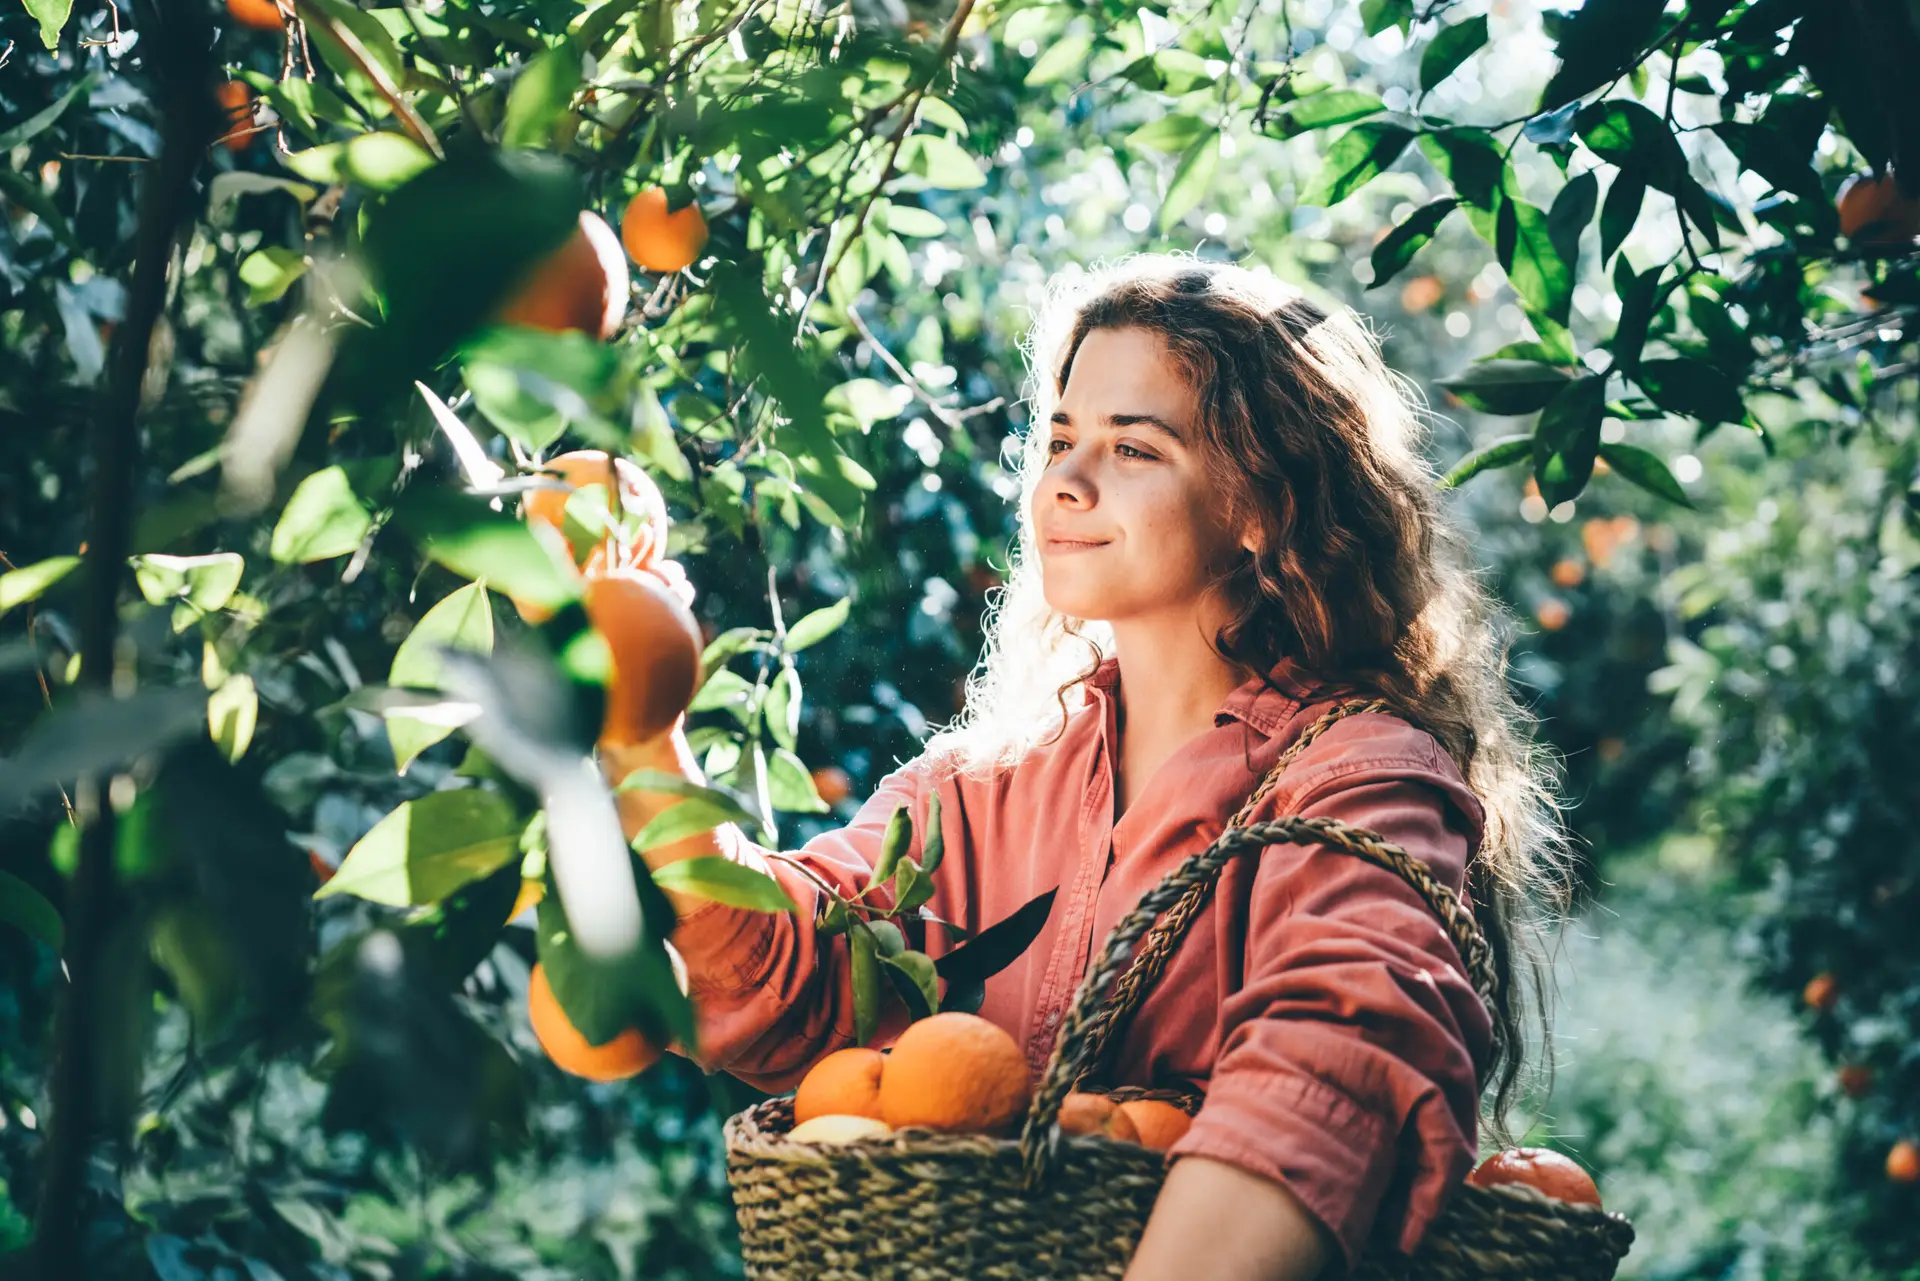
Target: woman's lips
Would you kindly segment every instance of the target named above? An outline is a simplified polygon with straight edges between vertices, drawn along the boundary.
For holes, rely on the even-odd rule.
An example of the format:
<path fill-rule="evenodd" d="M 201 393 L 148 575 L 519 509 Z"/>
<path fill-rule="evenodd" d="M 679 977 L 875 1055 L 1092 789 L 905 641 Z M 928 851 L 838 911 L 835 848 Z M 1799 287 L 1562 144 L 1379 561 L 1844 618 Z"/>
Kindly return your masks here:
<path fill-rule="evenodd" d="M 1045 550 L 1056 553 L 1071 553 L 1089 551 L 1107 545 L 1109 540 L 1100 540 L 1057 537 L 1050 537 L 1044 540 Z"/>

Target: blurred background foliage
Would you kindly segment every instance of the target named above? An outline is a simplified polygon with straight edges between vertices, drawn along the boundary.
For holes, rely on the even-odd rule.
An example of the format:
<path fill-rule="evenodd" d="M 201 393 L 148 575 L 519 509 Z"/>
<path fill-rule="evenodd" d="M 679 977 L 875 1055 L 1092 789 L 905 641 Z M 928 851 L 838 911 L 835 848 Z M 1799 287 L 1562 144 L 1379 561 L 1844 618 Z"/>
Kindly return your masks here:
<path fill-rule="evenodd" d="M 503 797 L 517 837 L 539 806 L 455 734 L 399 772 L 374 692 L 422 617 L 472 577 L 513 571 L 426 549 L 406 498 L 474 482 L 416 378 L 510 475 L 576 444 L 627 452 L 662 484 L 709 639 L 852 602 L 845 624 L 802 652 L 741 655 L 739 693 L 696 716 L 709 768 L 789 844 L 843 817 L 957 705 L 1013 525 L 1002 449 L 1023 430 L 1021 338 L 1048 276 L 1144 247 L 1247 260 L 1361 310 L 1434 408 L 1432 453 L 1516 617 L 1512 670 L 1567 768 L 1568 821 L 1587 844 L 1586 893 L 1561 957 L 1558 1080 L 1529 1099 L 1534 1138 L 1577 1154 L 1641 1232 L 1623 1275 L 1654 1278 L 1915 1277 L 1920 1187 L 1888 1177 L 1888 1153 L 1920 1131 L 1916 630 L 1916 112 L 1907 81 L 1920 15 L 1902 0 L 1595 0 L 1567 12 L 1511 0 L 1121 4 L 514 2 L 300 3 L 249 27 L 243 4 L 203 14 L 232 116 L 191 122 L 159 53 L 180 11 L 34 2 L 0 13 L 0 554 L 0 745 L 12 770 L 78 741 L 57 782 L 106 766 L 131 729 L 76 697 L 86 574 L 55 577 L 88 540 L 97 426 L 139 245 L 140 202 L 172 137 L 203 149 L 142 386 L 129 553 L 150 557 L 119 591 L 122 669 L 174 703 L 146 702 L 117 832 L 120 882 L 89 1015 L 106 1034 L 89 1090 L 108 1138 L 85 1165 L 81 1204 L 96 1272 L 114 1277 L 699 1277 L 736 1275 L 718 1124 L 752 1092 L 673 1057 L 625 1086 L 584 1085 L 547 1065 L 524 1022 L 533 930 L 498 926 L 521 880 L 514 861 L 423 904 L 307 896 L 399 804 L 458 789 Z M 0 803 L 0 1083 L 0 1251 L 26 1244 L 44 1181 L 62 919 L 77 846 L 59 788 Z M 636 274 L 633 313 L 612 342 L 477 326 L 588 208 L 612 221 L 645 188 L 701 204 L 713 238 L 692 272 Z M 764 697 L 780 664 L 804 687 L 796 737 L 785 745 Z M 318 334 L 331 351 L 304 397 L 288 352 Z M 243 393 L 278 367 L 270 414 L 245 411 Z M 290 517 L 306 484 L 336 495 L 313 519 Z M 769 770 L 783 745 L 813 772 L 805 783 Z M 500 635 L 527 630 L 495 599 Z"/>

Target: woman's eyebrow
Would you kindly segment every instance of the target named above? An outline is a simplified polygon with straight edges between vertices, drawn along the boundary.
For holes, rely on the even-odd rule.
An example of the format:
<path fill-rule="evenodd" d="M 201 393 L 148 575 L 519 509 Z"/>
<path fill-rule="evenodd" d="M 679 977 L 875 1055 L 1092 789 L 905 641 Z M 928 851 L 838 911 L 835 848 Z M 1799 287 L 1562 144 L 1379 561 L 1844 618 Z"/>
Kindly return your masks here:
<path fill-rule="evenodd" d="M 1146 426 L 1156 429 L 1176 442 L 1181 442 L 1182 438 L 1178 429 L 1155 415 L 1146 414 L 1120 413 L 1105 416 L 1104 423 L 1109 429 L 1119 429 L 1131 426 Z M 1057 425 L 1073 426 L 1072 417 L 1064 411 L 1057 410 L 1053 413 L 1051 421 Z"/>

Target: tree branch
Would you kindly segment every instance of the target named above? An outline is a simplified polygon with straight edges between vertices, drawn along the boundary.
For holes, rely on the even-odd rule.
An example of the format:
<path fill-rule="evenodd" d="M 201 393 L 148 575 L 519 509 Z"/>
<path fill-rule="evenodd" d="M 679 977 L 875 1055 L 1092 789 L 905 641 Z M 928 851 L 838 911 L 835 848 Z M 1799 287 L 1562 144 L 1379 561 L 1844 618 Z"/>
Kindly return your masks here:
<path fill-rule="evenodd" d="M 162 154 L 145 175 L 125 317 L 114 335 L 108 381 L 89 437 L 93 474 L 84 592 L 80 613 L 82 683 L 104 691 L 114 688 L 118 624 L 118 599 L 131 549 L 139 443 L 137 421 L 155 325 L 164 307 L 175 242 L 188 213 L 195 173 L 225 121 L 208 87 L 214 82 L 213 35 L 202 5 L 164 0 L 141 0 L 138 14 L 144 65 L 156 81 L 155 101 L 162 107 Z M 114 863 L 116 827 L 105 778 L 83 779 L 78 796 L 87 821 L 80 836 L 78 865 L 67 901 L 65 962 L 70 980 L 59 1011 L 56 1049 L 50 1084 L 51 1107 L 36 1221 L 35 1262 L 44 1281 L 85 1276 L 81 1200 L 86 1164 L 94 1140 L 93 1087 L 101 1045 L 97 1015 L 104 941 L 111 936 L 118 899 Z"/>

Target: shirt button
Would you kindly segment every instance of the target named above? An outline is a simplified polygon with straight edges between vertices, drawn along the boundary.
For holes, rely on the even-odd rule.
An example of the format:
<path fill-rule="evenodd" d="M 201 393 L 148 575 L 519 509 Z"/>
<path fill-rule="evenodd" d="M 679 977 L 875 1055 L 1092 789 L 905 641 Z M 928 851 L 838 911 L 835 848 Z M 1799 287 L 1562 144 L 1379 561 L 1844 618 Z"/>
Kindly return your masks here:
<path fill-rule="evenodd" d="M 1044 1020 L 1046 1026 L 1051 1029 L 1059 1024 L 1061 1016 L 1058 1010 L 1049 1013 Z"/>

